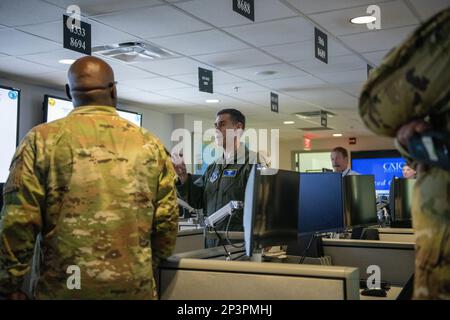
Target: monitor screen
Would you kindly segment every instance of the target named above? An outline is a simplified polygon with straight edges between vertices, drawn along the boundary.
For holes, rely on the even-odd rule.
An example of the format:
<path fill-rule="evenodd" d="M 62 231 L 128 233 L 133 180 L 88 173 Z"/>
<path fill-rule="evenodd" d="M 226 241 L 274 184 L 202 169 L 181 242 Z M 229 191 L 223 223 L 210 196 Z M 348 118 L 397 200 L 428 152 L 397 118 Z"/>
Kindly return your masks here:
<path fill-rule="evenodd" d="M 345 223 L 347 227 L 365 226 L 377 224 L 378 220 L 377 216 L 376 205 L 375 179 L 373 175 L 353 175 L 343 177 L 344 183 L 344 201 Z"/>
<path fill-rule="evenodd" d="M 412 206 L 414 187 L 417 179 L 411 179 L 397 178 L 393 180 L 393 184 L 391 188 L 390 199 L 390 207 L 391 217 L 393 221 L 397 221 L 412 220 Z"/>
<path fill-rule="evenodd" d="M 50 122 L 66 117 L 73 109 L 72 101 L 65 99 L 49 95 L 45 95 L 44 102 L 44 122 Z"/>
<path fill-rule="evenodd" d="M 45 95 L 44 106 L 44 113 L 45 117 L 44 121 L 49 122 L 63 118 L 69 114 L 73 109 L 72 101 L 65 99 L 49 95 Z M 124 110 L 120 109 L 117 109 L 119 116 L 131 122 L 140 127 L 142 126 L 142 115 L 138 113 Z"/>
<path fill-rule="evenodd" d="M 299 172 L 261 168 L 254 166 L 249 176 L 246 187 L 244 205 L 244 232 L 246 251 L 247 256 L 251 256 L 254 248 L 261 246 L 276 245 L 281 245 L 297 240 L 298 210 L 298 199 L 300 183 L 300 176 Z"/>
<path fill-rule="evenodd" d="M 402 177 L 402 169 L 406 162 L 396 150 L 388 150 L 384 151 L 376 151 L 354 152 L 351 155 L 352 159 L 351 163 L 352 170 L 364 175 L 374 175 L 375 179 L 375 187 L 377 195 L 388 195 L 389 193 L 390 185 L 393 177 Z"/>
<path fill-rule="evenodd" d="M 341 173 L 300 173 L 299 217 L 298 222 L 298 230 L 299 234 L 305 234 L 319 232 L 336 231 L 344 229 L 343 181 Z"/>
<path fill-rule="evenodd" d="M 17 146 L 18 142 L 19 107 L 20 105 L 20 90 L 6 87 L 0 87 L 0 149 L 2 153 L 0 157 L 0 183 L 6 182 L 9 174 L 9 168 Z"/>

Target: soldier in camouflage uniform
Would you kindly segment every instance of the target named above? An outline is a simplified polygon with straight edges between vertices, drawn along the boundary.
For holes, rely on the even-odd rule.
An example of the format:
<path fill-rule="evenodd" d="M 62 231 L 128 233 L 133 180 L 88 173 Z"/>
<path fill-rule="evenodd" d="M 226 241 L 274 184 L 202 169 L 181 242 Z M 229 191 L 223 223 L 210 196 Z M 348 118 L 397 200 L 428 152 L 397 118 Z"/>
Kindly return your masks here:
<path fill-rule="evenodd" d="M 75 109 L 65 118 L 33 128 L 22 141 L 13 158 L 8 179 L 3 191 L 4 201 L 0 223 L 0 294 L 14 298 L 20 289 L 24 276 L 29 271 L 36 235 L 41 231 L 43 238 L 42 246 L 44 259 L 36 291 L 37 299 L 156 299 L 156 289 L 152 269 L 163 259 L 170 255 L 175 245 L 177 229 L 178 209 L 174 184 L 175 172 L 161 142 L 149 132 L 120 117 L 115 109 L 117 97 L 112 69 L 102 60 L 92 57 L 85 57 L 76 61 L 69 70 L 70 93 Z M 69 266 L 79 266 L 81 289 L 70 290 L 67 285 Z"/>
<path fill-rule="evenodd" d="M 409 139 L 415 133 L 421 133 L 428 129 L 450 132 L 450 9 L 446 9 L 429 20 L 401 45 L 386 56 L 381 66 L 372 73 L 363 90 L 360 100 L 360 114 L 367 126 L 376 133 L 393 137 L 397 135 L 396 145 L 409 161 L 414 164 L 414 160 L 409 155 L 406 146 Z M 414 192 L 413 203 L 413 224 L 416 236 L 416 250 L 414 294 L 415 299 L 450 299 L 450 172 L 436 167 L 426 167 L 422 164 L 415 163 L 418 168 L 418 177 Z"/>

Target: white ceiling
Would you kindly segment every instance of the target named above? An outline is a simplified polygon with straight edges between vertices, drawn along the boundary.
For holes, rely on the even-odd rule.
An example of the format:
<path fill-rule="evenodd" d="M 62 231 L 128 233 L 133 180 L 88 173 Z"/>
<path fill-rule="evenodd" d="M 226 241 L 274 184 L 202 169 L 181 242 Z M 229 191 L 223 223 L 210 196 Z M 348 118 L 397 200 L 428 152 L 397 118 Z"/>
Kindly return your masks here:
<path fill-rule="evenodd" d="M 380 64 L 384 56 L 427 18 L 450 5 L 450 0 L 255 0 L 255 23 L 233 12 L 230 0 L 4 0 L 0 4 L 0 76 L 27 80 L 62 89 L 68 67 L 57 62 L 65 57 L 75 59 L 83 55 L 62 48 L 62 15 L 69 4 L 79 4 L 86 22 L 91 24 L 93 46 L 132 41 L 146 41 L 173 52 L 175 56 L 169 59 L 127 64 L 109 60 L 115 72 L 121 100 L 163 112 L 192 114 L 211 119 L 220 108 L 233 107 L 241 109 L 248 117 L 249 126 L 280 129 L 282 139 L 299 138 L 305 133 L 296 128 L 318 126 L 318 119 L 301 120 L 291 114 L 297 112 L 324 109 L 336 114 L 328 123 L 335 130 L 314 134 L 320 137 L 325 137 L 337 132 L 352 136 L 369 134 L 359 119 L 357 106 L 359 91 L 367 76 L 366 63 L 376 66 Z M 357 26 L 349 23 L 350 18 L 365 13 L 369 4 L 378 4 L 381 10 L 381 30 L 370 30 L 365 26 Z M 318 27 L 328 35 L 329 63 L 325 64 L 314 58 L 313 27 Z M 214 94 L 198 92 L 198 66 L 214 70 Z M 279 93 L 280 114 L 270 112 L 270 91 Z M 218 105 L 207 105 L 204 100 L 213 97 L 222 100 Z M 286 126 L 281 123 L 286 120 L 294 120 L 296 125 Z M 275 71 L 270 75 L 259 75 L 260 71 Z"/>

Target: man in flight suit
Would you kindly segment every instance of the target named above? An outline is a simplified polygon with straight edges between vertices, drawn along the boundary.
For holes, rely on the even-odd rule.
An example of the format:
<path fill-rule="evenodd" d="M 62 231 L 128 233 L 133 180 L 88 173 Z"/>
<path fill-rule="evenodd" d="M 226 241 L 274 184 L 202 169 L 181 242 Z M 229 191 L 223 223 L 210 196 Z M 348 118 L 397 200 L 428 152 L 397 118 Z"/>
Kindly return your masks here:
<path fill-rule="evenodd" d="M 203 208 L 205 215 L 209 216 L 233 200 L 239 201 L 243 201 L 247 181 L 253 164 L 257 163 L 257 154 L 248 150 L 246 146 L 239 142 L 240 134 L 245 128 L 245 116 L 239 111 L 235 109 L 225 109 L 218 112 L 214 125 L 216 129 L 216 143 L 224 149 L 224 155 L 208 166 L 204 174 L 200 178 L 195 181 L 189 179 L 184 162 L 180 161 L 174 165 L 179 179 L 177 187 L 180 196 L 189 202 L 192 207 L 199 208 Z M 226 219 L 216 227 L 216 230 L 226 230 L 229 221 L 228 231 L 243 231 L 243 213 L 240 209 L 237 213 L 232 216 L 230 221 Z M 189 192 L 189 199 L 185 198 Z M 227 139 L 232 139 L 232 141 L 227 141 Z"/>
<path fill-rule="evenodd" d="M 8 179 L 3 191 L 4 201 L 0 223 L 0 294 L 9 298 L 23 298 L 20 288 L 24 277 L 30 270 L 30 263 L 37 234 L 42 233 L 43 264 L 36 291 L 37 299 L 156 299 L 156 288 L 152 269 L 163 259 L 170 255 L 175 245 L 178 219 L 178 208 L 176 200 L 175 175 L 170 158 L 166 155 L 163 145 L 154 135 L 122 118 L 116 112 L 117 96 L 113 72 L 110 66 L 102 60 L 92 57 L 84 57 L 74 62 L 68 72 L 69 84 L 66 88 L 75 108 L 67 117 L 47 124 L 42 124 L 32 129 L 24 138 L 13 158 Z M 72 270 L 79 270 L 79 287 L 68 286 Z"/>

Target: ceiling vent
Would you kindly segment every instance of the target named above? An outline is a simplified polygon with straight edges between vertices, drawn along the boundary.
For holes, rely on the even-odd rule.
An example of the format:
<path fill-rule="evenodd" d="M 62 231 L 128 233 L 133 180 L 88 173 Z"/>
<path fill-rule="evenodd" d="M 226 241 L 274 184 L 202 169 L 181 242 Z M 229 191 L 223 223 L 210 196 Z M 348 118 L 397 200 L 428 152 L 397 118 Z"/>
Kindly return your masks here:
<path fill-rule="evenodd" d="M 328 116 L 326 117 L 331 117 L 335 116 L 335 114 L 329 111 L 323 110 L 318 110 L 314 111 L 300 112 L 293 114 L 302 119 L 312 119 L 316 117 L 319 117 L 320 119 L 321 113 L 322 112 L 323 112 Z"/>
<path fill-rule="evenodd" d="M 139 62 L 144 62 L 152 60 L 168 58 L 176 56 L 175 54 L 169 51 L 155 46 L 148 43 L 140 42 L 126 42 L 124 43 L 115 44 L 109 45 L 99 46 L 92 48 L 92 51 L 98 55 L 111 59 L 119 60 L 119 61 L 128 63 Z"/>
<path fill-rule="evenodd" d="M 326 117 L 333 117 L 335 114 L 328 111 L 322 110 L 318 110 L 314 111 L 300 112 L 294 114 L 294 115 L 303 120 L 313 124 L 317 123 L 318 125 L 319 126 L 312 127 L 308 127 L 298 128 L 299 130 L 306 131 L 319 131 L 334 130 L 334 129 L 326 126 L 326 127 L 321 125 L 321 116 L 323 113 L 326 114 Z"/>

